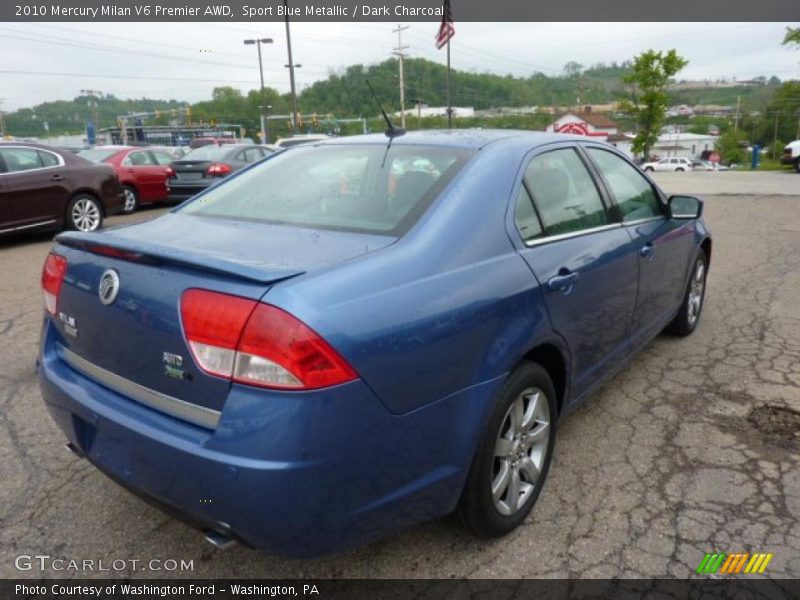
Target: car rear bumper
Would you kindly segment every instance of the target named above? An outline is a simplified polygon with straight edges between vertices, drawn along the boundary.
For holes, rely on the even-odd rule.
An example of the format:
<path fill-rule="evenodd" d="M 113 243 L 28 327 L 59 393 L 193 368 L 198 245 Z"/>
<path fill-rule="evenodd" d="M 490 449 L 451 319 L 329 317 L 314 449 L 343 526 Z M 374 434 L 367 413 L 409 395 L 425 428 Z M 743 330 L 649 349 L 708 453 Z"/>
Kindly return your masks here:
<path fill-rule="evenodd" d="M 791 165 L 795 164 L 795 163 L 797 159 L 794 157 L 790 155 L 782 155 L 780 161 L 782 164 Z"/>
<path fill-rule="evenodd" d="M 215 431 L 192 425 L 135 402 L 100 385 L 73 369 L 59 357 L 49 319 L 45 319 L 38 370 L 41 391 L 50 414 L 69 440 L 94 465 L 122 485 L 195 526 L 218 530 L 251 546 L 279 554 L 302 557 L 322 555 L 358 545 L 395 530 L 449 513 L 457 502 L 488 402 L 501 382 L 501 378 L 465 390 L 406 415 L 391 415 L 361 380 L 324 390 L 306 393 L 273 393 L 245 386 L 233 386 Z"/>
<path fill-rule="evenodd" d="M 193 180 L 183 181 L 174 179 L 170 179 L 168 184 L 170 200 L 185 200 L 207 189 L 219 181 L 217 180 Z"/>

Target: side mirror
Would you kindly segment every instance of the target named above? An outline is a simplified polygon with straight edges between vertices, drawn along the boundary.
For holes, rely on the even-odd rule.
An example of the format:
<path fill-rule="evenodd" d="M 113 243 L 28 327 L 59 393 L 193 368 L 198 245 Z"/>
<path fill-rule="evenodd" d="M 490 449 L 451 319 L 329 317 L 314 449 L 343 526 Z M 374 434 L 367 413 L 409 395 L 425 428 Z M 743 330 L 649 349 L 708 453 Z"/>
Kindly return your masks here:
<path fill-rule="evenodd" d="M 668 202 L 670 213 L 670 217 L 676 219 L 695 219 L 702 217 L 703 207 L 703 201 L 693 196 L 677 195 L 669 197 Z"/>

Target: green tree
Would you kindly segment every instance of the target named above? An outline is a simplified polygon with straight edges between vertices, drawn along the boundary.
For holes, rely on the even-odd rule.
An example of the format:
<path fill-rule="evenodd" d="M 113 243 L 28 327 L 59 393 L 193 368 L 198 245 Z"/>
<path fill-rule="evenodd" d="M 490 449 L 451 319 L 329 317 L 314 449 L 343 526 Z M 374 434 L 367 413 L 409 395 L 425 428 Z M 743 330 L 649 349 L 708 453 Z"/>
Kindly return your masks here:
<path fill-rule="evenodd" d="M 742 146 L 745 136 L 741 133 L 736 133 L 733 129 L 729 129 L 720 135 L 717 140 L 715 146 L 716 151 L 720 154 L 722 162 L 729 164 L 735 163 L 740 164 L 744 162 L 745 158 L 745 150 Z"/>
<path fill-rule="evenodd" d="M 621 100 L 621 108 L 633 117 L 638 130 L 632 145 L 634 153 L 641 153 L 647 158 L 650 154 L 650 150 L 655 144 L 664 121 L 668 104 L 667 85 L 674 76 L 687 65 L 688 61 L 678 55 L 672 48 L 666 54 L 660 51 L 648 50 L 634 58 L 632 71 L 622 77 L 623 83 L 628 86 L 628 95 Z"/>
<path fill-rule="evenodd" d="M 793 28 L 791 27 L 787 27 L 787 32 L 782 43 L 785 45 L 792 44 L 796 44 L 800 45 L 800 27 Z"/>

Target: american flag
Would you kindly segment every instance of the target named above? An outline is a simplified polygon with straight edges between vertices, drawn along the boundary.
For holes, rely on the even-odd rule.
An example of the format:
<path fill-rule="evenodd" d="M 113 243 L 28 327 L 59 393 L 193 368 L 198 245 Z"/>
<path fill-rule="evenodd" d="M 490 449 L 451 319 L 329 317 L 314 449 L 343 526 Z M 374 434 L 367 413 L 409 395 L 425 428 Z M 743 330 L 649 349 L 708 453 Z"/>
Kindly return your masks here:
<path fill-rule="evenodd" d="M 445 46 L 448 42 L 455 34 L 454 24 L 450 4 L 450 0 L 444 0 L 443 7 L 444 10 L 441 24 L 436 37 L 436 48 L 440 49 Z"/>

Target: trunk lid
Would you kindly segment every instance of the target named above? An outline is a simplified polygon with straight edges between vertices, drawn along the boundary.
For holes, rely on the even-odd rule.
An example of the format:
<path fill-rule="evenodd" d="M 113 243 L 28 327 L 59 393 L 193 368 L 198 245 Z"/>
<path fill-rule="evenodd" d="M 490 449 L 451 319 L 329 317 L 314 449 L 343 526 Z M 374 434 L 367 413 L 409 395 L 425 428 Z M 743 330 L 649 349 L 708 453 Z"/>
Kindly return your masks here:
<path fill-rule="evenodd" d="M 175 174 L 175 179 L 179 181 L 186 181 L 186 182 L 202 180 L 208 178 L 206 174 L 209 167 L 215 161 L 205 160 L 181 160 L 175 161 L 170 164 Z"/>
<path fill-rule="evenodd" d="M 67 258 L 68 268 L 58 300 L 59 315 L 53 318 L 58 343 L 70 353 L 105 371 L 152 391 L 219 412 L 227 397 L 231 382 L 205 373 L 196 366 L 183 334 L 180 310 L 181 296 L 186 289 L 200 288 L 259 300 L 275 283 L 380 249 L 395 241 L 390 237 L 311 230 L 169 213 L 150 222 L 88 234 L 69 233 L 58 235 L 55 251 Z M 110 268 L 117 272 L 119 284 L 117 298 L 106 306 L 99 297 L 100 280 Z"/>

